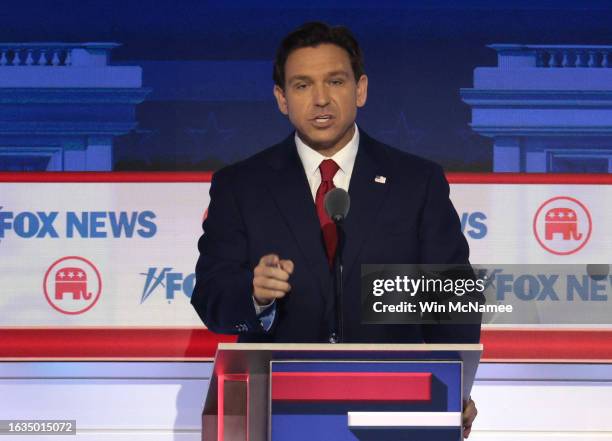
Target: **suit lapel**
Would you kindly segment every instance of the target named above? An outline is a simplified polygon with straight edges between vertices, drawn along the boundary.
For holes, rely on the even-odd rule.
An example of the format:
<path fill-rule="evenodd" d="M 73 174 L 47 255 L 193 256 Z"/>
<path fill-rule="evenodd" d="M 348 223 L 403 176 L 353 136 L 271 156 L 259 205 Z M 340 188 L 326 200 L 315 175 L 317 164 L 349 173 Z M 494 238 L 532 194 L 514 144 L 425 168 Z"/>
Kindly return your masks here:
<path fill-rule="evenodd" d="M 323 246 L 321 229 L 315 206 L 302 163 L 299 158 L 292 134 L 279 147 L 279 151 L 270 162 L 272 170 L 269 190 L 275 201 L 280 212 L 292 234 L 313 275 L 319 279 L 322 287 L 321 293 L 325 299 L 330 279 L 330 274 L 325 251 Z"/>
<path fill-rule="evenodd" d="M 349 186 L 350 204 L 350 210 L 347 216 L 344 227 L 346 240 L 345 242 L 343 259 L 344 263 L 344 275 L 345 283 L 354 267 L 361 251 L 376 224 L 376 218 L 388 193 L 388 174 L 389 168 L 383 152 L 374 145 L 374 141 L 361 130 L 359 148 Z M 377 176 L 386 177 L 387 182 L 383 183 L 374 181 Z"/>

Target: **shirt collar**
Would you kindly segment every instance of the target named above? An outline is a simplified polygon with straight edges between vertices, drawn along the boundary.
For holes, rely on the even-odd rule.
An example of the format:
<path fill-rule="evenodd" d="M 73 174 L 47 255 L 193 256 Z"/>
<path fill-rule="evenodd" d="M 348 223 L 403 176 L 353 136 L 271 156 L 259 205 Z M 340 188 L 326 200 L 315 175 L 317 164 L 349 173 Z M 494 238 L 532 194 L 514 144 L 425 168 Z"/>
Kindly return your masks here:
<path fill-rule="evenodd" d="M 311 176 L 318 172 L 319 164 L 326 159 L 333 159 L 345 174 L 352 170 L 358 149 L 360 136 L 356 123 L 353 137 L 346 145 L 330 158 L 326 157 L 310 147 L 302 141 L 296 132 L 294 136 L 297 150 L 307 176 Z"/>

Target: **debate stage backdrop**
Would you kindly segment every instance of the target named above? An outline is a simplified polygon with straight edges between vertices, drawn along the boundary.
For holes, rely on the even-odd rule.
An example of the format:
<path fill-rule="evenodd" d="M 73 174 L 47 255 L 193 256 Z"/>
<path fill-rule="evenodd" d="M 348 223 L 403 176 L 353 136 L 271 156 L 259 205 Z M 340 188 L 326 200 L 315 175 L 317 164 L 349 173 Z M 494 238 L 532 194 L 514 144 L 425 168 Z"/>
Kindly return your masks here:
<path fill-rule="evenodd" d="M 275 50 L 282 37 L 304 21 L 319 20 L 350 27 L 363 47 L 370 82 L 368 104 L 358 114 L 358 126 L 386 143 L 440 162 L 449 171 L 580 172 L 609 173 L 612 168 L 612 104 L 611 3 L 603 0 L 582 2 L 446 0 L 428 1 L 279 2 L 131 1 L 78 2 L 62 0 L 12 2 L 0 11 L 3 25 L 0 35 L 0 171 L 144 170 L 214 170 L 252 154 L 288 136 L 292 128 L 273 103 L 271 71 Z"/>
<path fill-rule="evenodd" d="M 600 0 L 576 3 L 463 1 L 460 5 L 442 0 L 434 2 L 315 2 L 306 7 L 297 2 L 247 2 L 225 4 L 195 1 L 117 2 L 20 2 L 0 11 L 3 23 L 0 46 L 0 273 L 3 285 L 0 310 L 4 340 L 1 356 L 106 356 L 148 354 L 149 336 L 138 331 L 162 328 L 163 348 L 154 355 L 210 355 L 217 337 L 203 335 L 204 348 L 188 349 L 190 333 L 204 328 L 189 304 L 197 255 L 196 244 L 207 205 L 210 174 L 220 167 L 246 157 L 290 134 L 292 128 L 273 102 L 272 62 L 277 44 L 284 35 L 305 21 L 318 20 L 349 26 L 363 46 L 370 87 L 367 106 L 357 115 L 360 128 L 393 146 L 440 162 L 449 174 L 451 195 L 470 245 L 472 263 L 594 263 L 609 264 L 612 168 L 612 5 Z M 600 359 L 612 353 L 612 331 L 588 333 L 589 345 L 570 334 L 571 349 L 542 353 L 540 340 L 510 334 L 490 345 L 485 357 Z M 106 346 L 106 331 L 130 326 L 133 346 Z M 548 234 L 557 220 L 547 216 L 569 213 L 576 217 L 567 223 L 573 234 Z M 518 341 L 532 349 L 512 353 Z M 186 328 L 183 340 L 168 331 Z M 66 335 L 80 346 L 66 347 Z M 92 337 L 82 330 L 94 327 Z"/>

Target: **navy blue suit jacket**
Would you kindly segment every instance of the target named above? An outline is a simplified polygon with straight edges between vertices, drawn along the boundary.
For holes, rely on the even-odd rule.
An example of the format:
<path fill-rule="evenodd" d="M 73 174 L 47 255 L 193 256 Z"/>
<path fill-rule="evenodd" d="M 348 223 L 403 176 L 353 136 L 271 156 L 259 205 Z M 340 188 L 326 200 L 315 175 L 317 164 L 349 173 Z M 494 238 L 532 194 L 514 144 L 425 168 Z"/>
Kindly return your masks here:
<path fill-rule="evenodd" d="M 211 200 L 199 245 L 200 256 L 196 268 L 196 282 L 191 302 L 208 328 L 217 333 L 238 333 L 242 342 L 324 342 L 328 340 L 330 322 L 333 318 L 333 277 L 328 265 L 319 222 L 308 182 L 292 136 L 244 161 L 227 167 L 214 174 L 210 190 Z M 461 230 L 459 218 L 449 199 L 449 187 L 442 170 L 437 164 L 384 145 L 360 131 L 360 141 L 349 188 L 351 207 L 345 223 L 344 274 L 344 342 L 478 342 L 480 333 L 480 325 L 385 325 L 360 323 L 360 264 L 435 263 L 468 263 L 469 249 Z M 293 290 L 277 302 L 276 317 L 272 328 L 266 332 L 257 318 L 252 299 L 253 270 L 262 256 L 275 252 L 282 259 L 291 259 L 296 267 L 289 281 Z M 386 183 L 374 182 L 377 175 L 386 177 Z"/>

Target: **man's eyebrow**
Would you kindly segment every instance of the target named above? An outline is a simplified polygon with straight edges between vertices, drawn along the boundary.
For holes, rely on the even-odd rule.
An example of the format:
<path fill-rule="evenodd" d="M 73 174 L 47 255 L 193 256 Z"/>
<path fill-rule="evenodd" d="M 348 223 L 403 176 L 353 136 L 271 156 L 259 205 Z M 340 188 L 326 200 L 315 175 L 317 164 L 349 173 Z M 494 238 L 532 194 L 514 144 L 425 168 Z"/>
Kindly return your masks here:
<path fill-rule="evenodd" d="M 308 81 L 312 79 L 308 76 L 304 75 L 296 75 L 291 77 L 286 81 L 289 83 L 296 81 Z"/>
<path fill-rule="evenodd" d="M 327 74 L 328 77 L 336 76 L 340 76 L 349 77 L 349 73 L 343 70 L 336 70 L 338 71 L 333 71 Z"/>
<path fill-rule="evenodd" d="M 294 75 L 287 80 L 287 83 L 291 83 L 297 81 L 312 81 L 311 77 L 307 75 Z M 351 75 L 347 72 L 343 70 L 337 70 L 335 71 L 327 72 L 326 77 L 328 77 L 341 76 L 347 78 Z"/>

